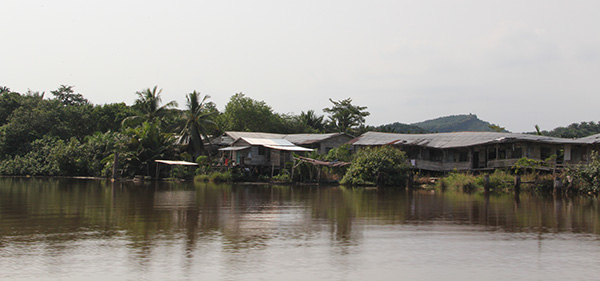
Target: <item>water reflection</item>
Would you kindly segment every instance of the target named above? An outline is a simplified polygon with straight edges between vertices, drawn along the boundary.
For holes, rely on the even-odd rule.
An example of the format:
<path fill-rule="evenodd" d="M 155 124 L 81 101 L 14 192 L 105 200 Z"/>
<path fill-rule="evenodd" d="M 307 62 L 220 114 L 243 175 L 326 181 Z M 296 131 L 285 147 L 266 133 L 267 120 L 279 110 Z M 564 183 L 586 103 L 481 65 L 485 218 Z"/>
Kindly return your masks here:
<path fill-rule="evenodd" d="M 600 215 L 597 198 L 530 195 L 467 194 L 463 193 L 332 187 L 247 185 L 218 185 L 202 183 L 114 183 L 103 181 L 9 178 L 0 180 L 0 259 L 9 264 L 10 279 L 18 279 L 16 273 L 25 266 L 38 267 L 41 277 L 47 270 L 60 268 L 67 272 L 76 259 L 93 262 L 100 258 L 109 265 L 124 260 L 130 261 L 119 274 L 150 274 L 152 278 L 162 277 L 152 267 L 159 263 L 169 264 L 184 277 L 207 269 L 198 267 L 198 258 L 207 266 L 228 266 L 215 277 L 234 280 L 238 275 L 275 260 L 289 258 L 290 251 L 303 259 L 297 262 L 310 264 L 312 259 L 323 257 L 333 258 L 335 268 L 340 272 L 351 271 L 356 265 L 354 259 L 373 244 L 373 236 L 380 235 L 378 242 L 402 241 L 427 248 L 431 242 L 425 234 L 439 239 L 438 234 L 451 238 L 458 233 L 507 233 L 506 240 L 538 240 L 540 249 L 547 234 L 581 234 L 597 242 L 600 232 Z M 402 252 L 393 258 L 406 262 L 411 259 Z M 181 260 L 171 265 L 173 256 Z M 373 232 L 386 229 L 385 233 Z"/>
<path fill-rule="evenodd" d="M 43 234 L 48 241 L 70 240 L 72 234 L 100 231 L 102 236 L 121 235 L 123 230 L 133 241 L 145 241 L 154 236 L 184 234 L 193 242 L 199 236 L 222 235 L 228 247 L 235 248 L 259 247 L 264 240 L 276 236 L 298 239 L 327 226 L 333 240 L 347 243 L 360 237 L 360 230 L 364 225 L 381 224 L 436 224 L 483 225 L 488 230 L 500 230 L 512 232 L 553 232 L 600 233 L 600 220 L 597 199 L 589 197 L 546 196 L 523 194 L 516 198 L 512 195 L 491 195 L 448 192 L 440 193 L 421 191 L 328 187 L 249 185 L 223 185 L 182 183 L 150 183 L 139 185 L 98 181 L 17 179 L 2 179 L 0 190 L 0 215 L 2 219 L 1 237 L 25 242 Z"/>

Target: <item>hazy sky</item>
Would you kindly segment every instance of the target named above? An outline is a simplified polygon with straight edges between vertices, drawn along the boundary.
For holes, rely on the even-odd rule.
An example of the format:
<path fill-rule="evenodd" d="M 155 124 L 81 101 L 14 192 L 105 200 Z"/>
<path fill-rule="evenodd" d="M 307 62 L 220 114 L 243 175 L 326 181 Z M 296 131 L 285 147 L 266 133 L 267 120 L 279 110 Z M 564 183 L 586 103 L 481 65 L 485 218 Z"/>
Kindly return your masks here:
<path fill-rule="evenodd" d="M 220 110 L 234 93 L 241 92 L 254 99 L 266 101 L 277 113 L 298 113 L 311 109 L 320 110 L 331 105 L 328 99 L 340 100 L 351 97 L 356 105 L 367 106 L 372 115 L 367 118 L 367 124 L 374 125 L 396 122 L 410 123 L 447 115 L 472 113 L 515 132 L 533 131 L 536 123 L 544 130 L 583 121 L 600 121 L 600 1 L 461 0 L 376 1 L 288 1 L 284 0 L 262 1 L 163 1 L 1 0 L 0 8 L 0 84 L 19 92 L 30 90 L 50 92 L 62 84 L 75 85 L 74 89 L 96 104 L 120 102 L 133 103 L 137 91 L 157 85 L 163 89 L 163 101 L 176 100 L 183 108 L 186 94 L 194 90 L 210 95 Z"/>

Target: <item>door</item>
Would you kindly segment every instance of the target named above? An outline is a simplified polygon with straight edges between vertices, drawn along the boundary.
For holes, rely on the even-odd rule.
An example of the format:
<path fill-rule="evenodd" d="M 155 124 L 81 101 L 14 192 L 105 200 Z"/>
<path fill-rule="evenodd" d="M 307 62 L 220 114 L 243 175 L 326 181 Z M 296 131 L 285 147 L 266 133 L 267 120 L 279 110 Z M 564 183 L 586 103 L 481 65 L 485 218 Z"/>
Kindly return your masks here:
<path fill-rule="evenodd" d="M 472 163 L 472 168 L 474 169 L 478 169 L 479 167 L 479 151 L 475 151 L 473 152 Z"/>

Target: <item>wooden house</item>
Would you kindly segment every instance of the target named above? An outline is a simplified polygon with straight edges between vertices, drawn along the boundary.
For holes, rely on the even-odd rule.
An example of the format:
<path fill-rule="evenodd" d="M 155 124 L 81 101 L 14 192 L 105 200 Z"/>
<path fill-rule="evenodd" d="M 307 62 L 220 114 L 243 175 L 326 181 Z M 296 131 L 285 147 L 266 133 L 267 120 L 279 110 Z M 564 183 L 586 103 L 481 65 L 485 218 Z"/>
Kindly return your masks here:
<path fill-rule="evenodd" d="M 285 139 L 277 139 L 255 138 L 239 137 L 231 146 L 219 149 L 227 158 L 232 160 L 234 165 L 251 166 L 259 168 L 269 167 L 276 170 L 285 167 L 285 162 L 293 162 L 292 153 L 297 153 L 301 154 L 305 152 L 311 152 L 313 149 L 297 146 Z"/>
<path fill-rule="evenodd" d="M 567 139 L 525 134 L 490 132 L 462 132 L 427 134 L 400 134 L 373 132 L 368 132 L 350 141 L 355 150 L 365 146 L 393 145 L 405 151 L 413 166 L 417 169 L 432 171 L 449 171 L 486 170 L 511 167 L 520 159 L 524 157 L 540 161 L 544 161 L 552 168 L 560 168 L 571 165 L 583 164 L 588 162 L 591 149 L 597 148 L 600 138 L 578 139 Z"/>
<path fill-rule="evenodd" d="M 237 140 L 241 138 L 268 139 L 285 139 L 295 145 L 307 148 L 315 149 L 318 153 L 325 154 L 330 150 L 348 142 L 354 138 L 353 136 L 343 133 L 313 134 L 283 134 L 254 132 L 241 132 L 229 131 L 224 133 L 218 141 L 218 144 L 222 147 L 230 146 Z"/>

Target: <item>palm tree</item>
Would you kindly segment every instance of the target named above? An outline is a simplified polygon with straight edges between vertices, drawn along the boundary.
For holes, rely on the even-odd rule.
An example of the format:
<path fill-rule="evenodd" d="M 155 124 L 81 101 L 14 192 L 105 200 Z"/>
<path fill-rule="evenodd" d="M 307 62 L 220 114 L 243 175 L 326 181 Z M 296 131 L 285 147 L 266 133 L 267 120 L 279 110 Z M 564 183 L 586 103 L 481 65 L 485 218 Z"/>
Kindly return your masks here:
<path fill-rule="evenodd" d="M 208 128 L 216 125 L 212 118 L 212 116 L 217 112 L 213 111 L 209 111 L 206 107 L 206 100 L 211 96 L 206 95 L 200 100 L 200 93 L 194 91 L 186 96 L 187 102 L 187 108 L 185 112 L 185 124 L 183 127 L 179 141 L 180 144 L 186 142 L 190 144 L 193 151 L 194 158 L 200 156 L 205 149 L 202 136 L 208 139 L 208 137 L 206 133 Z"/>
<path fill-rule="evenodd" d="M 315 112 L 314 110 L 309 110 L 306 112 L 302 112 L 299 116 L 299 118 L 300 122 L 308 127 L 317 131 L 320 132 L 324 131 L 325 127 L 324 121 L 324 116 L 318 116 Z"/>
<path fill-rule="evenodd" d="M 165 115 L 166 110 L 177 106 L 177 104 L 174 100 L 169 102 L 164 105 L 160 106 L 162 100 L 160 96 L 162 89 L 158 90 L 156 85 L 153 89 L 147 88 L 146 90 L 135 92 L 138 97 L 135 102 L 133 107 L 137 111 L 137 115 L 128 117 L 124 119 L 122 124 L 125 126 L 133 123 L 140 124 L 146 121 L 153 123 L 158 120 Z"/>

